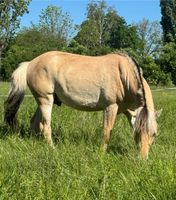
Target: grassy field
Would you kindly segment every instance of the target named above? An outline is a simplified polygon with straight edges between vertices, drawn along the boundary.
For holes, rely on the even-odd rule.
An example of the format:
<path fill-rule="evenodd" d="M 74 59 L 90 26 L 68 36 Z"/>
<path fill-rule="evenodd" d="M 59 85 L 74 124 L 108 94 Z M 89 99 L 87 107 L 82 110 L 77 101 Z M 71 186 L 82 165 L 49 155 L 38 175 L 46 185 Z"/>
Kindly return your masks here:
<path fill-rule="evenodd" d="M 159 134 L 154 145 L 152 147 L 147 161 L 143 161 L 138 158 L 138 153 L 133 139 L 132 132 L 125 117 L 121 114 L 117 118 L 110 142 L 109 149 L 107 154 L 102 153 L 100 147 L 102 140 L 102 112 L 90 113 L 82 112 L 63 106 L 60 108 L 53 106 L 52 123 L 53 136 L 56 148 L 53 151 L 39 136 L 31 135 L 29 127 L 30 119 L 34 112 L 36 105 L 32 97 L 26 97 L 18 113 L 19 124 L 20 128 L 14 134 L 3 125 L 3 103 L 6 97 L 0 96 L 0 195 L 0 200 L 8 199 L 13 200 L 37 200 L 41 199 L 52 200 L 58 199 L 71 200 L 87 200 L 91 199 L 114 200 L 148 200 L 155 199 L 172 200 L 176 199 L 176 105 L 176 90 L 164 90 L 153 92 L 156 109 L 163 108 L 163 112 L 159 120 Z M 8 94 L 8 83 L 0 83 L 0 95 Z"/>

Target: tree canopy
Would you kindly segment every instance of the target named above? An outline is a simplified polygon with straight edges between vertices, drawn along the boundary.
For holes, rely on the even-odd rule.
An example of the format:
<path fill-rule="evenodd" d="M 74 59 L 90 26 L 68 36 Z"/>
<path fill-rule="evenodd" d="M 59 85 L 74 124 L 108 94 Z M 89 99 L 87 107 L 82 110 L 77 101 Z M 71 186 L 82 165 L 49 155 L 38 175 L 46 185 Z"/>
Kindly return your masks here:
<path fill-rule="evenodd" d="M 136 27 L 134 26 L 127 25 L 127 24 L 123 18 L 118 15 L 116 11 L 112 7 L 108 7 L 105 2 L 106 1 L 91 1 L 88 5 L 87 7 L 86 20 L 82 22 L 82 23 L 79 27 L 78 33 L 77 34 L 75 38 L 76 41 L 80 44 L 91 50 L 93 49 L 100 48 L 98 49 L 106 48 L 108 47 L 114 49 L 127 48 L 132 48 L 136 49 L 139 45 L 140 41 L 139 36 L 138 38 Z"/>
<path fill-rule="evenodd" d="M 10 40 L 11 40 L 15 33 L 17 29 L 18 28 L 19 28 L 20 21 L 19 17 L 23 15 L 24 13 L 28 11 L 28 6 L 31 0 L 12 0 L 8 1 L 0 1 L 0 57 L 5 49 L 8 45 Z"/>
<path fill-rule="evenodd" d="M 144 19 L 135 24 L 135 27 L 136 25 L 138 35 L 141 41 L 140 52 L 141 56 L 145 56 L 152 55 L 157 52 L 162 43 L 162 30 L 159 21 L 154 21 L 150 22 L 149 20 L 145 19 Z"/>
<path fill-rule="evenodd" d="M 176 13 L 175 0 L 167 0 L 169 1 L 160 0 L 161 12 L 162 15 L 161 24 L 157 21 L 150 21 L 146 19 L 133 24 L 128 24 L 123 17 L 119 16 L 117 11 L 106 3 L 105 0 L 92 0 L 88 3 L 84 21 L 79 25 L 75 25 L 76 29 L 74 33 L 73 28 L 73 22 L 69 14 L 61 8 L 62 7 L 50 5 L 39 13 L 39 24 L 30 23 L 32 25 L 17 32 L 20 23 L 19 19 L 27 10 L 30 0 L 11 0 L 9 1 L 0 1 L 0 58 L 2 58 L 2 62 L 0 70 L 0 76 L 7 81 L 11 74 L 21 61 L 29 61 L 35 57 L 47 51 L 58 50 L 87 55 L 103 55 L 118 50 L 124 50 L 138 61 L 141 67 L 143 68 L 144 76 L 150 84 L 156 85 L 161 84 L 165 85 L 173 83 L 176 84 L 176 69 L 175 71 L 176 61 L 175 59 L 176 51 L 175 43 L 176 45 Z M 1 55 L 3 51 L 3 56 Z"/>
<path fill-rule="evenodd" d="M 176 42 L 176 1 L 174 0 L 160 0 L 160 4 L 162 17 L 161 20 L 161 24 L 163 28 L 164 43 L 165 42 Z"/>
<path fill-rule="evenodd" d="M 39 26 L 43 32 L 47 35 L 49 35 L 58 39 L 58 40 L 62 40 L 66 42 L 70 36 L 72 28 L 72 21 L 68 13 L 64 12 L 63 11 L 61 7 L 49 5 L 47 8 L 42 10 L 40 15 L 39 16 Z"/>

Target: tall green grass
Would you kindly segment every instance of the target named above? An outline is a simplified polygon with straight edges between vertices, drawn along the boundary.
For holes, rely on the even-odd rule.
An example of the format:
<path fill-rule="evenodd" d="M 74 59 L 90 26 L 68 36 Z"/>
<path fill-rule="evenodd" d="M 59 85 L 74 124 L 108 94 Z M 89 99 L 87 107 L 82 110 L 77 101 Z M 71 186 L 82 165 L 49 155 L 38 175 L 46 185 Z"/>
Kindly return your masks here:
<path fill-rule="evenodd" d="M 3 126 L 3 102 L 6 97 L 0 97 L 0 199 L 14 199 L 29 200 L 38 199 L 67 199 L 71 200 L 102 199 L 107 200 L 112 199 L 136 200 L 161 199 L 165 200 L 176 199 L 176 127 L 175 123 L 176 115 L 176 91 L 166 91 L 153 91 L 155 104 L 157 109 L 163 108 L 163 112 L 159 120 L 159 135 L 155 143 L 152 147 L 147 161 L 142 161 L 138 158 L 138 154 L 133 137 L 131 129 L 126 119 L 123 115 L 118 115 L 112 134 L 107 154 L 103 154 L 100 148 L 102 140 L 102 112 L 89 113 L 77 111 L 64 106 L 58 107 L 54 106 L 52 116 L 52 123 L 53 137 L 56 147 L 54 150 L 49 147 L 41 137 L 31 134 L 29 127 L 30 120 L 36 108 L 36 103 L 32 97 L 26 97 L 19 111 L 18 115 L 19 127 L 15 133 Z M 7 87 L 1 84 L 2 88 L 4 94 L 7 94 Z"/>

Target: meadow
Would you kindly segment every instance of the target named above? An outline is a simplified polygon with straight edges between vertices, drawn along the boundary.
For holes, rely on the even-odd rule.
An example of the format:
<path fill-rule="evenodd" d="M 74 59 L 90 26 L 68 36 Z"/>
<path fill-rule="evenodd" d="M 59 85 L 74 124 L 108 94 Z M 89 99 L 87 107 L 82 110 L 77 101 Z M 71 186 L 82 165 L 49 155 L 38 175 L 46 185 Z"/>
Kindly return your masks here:
<path fill-rule="evenodd" d="M 49 147 L 40 135 L 31 134 L 29 126 L 31 117 L 36 107 L 33 97 L 26 96 L 18 113 L 18 118 L 19 126 L 15 132 L 7 128 L 3 123 L 3 104 L 6 97 L 4 95 L 8 93 L 9 84 L 0 82 L 0 185 L 0 200 L 4 200 L 8 199 L 13 200 L 54 200 L 58 199 L 69 200 L 87 200 L 91 199 L 102 200 L 151 200 L 153 199 L 172 200 L 176 199 L 176 113 L 176 90 L 154 90 L 153 94 L 156 109 L 164 108 L 158 121 L 159 127 L 159 134 L 150 150 L 149 159 L 145 161 L 140 160 L 138 156 L 138 152 L 133 138 L 132 131 L 124 115 L 117 116 L 116 122 L 112 133 L 107 154 L 102 153 L 100 146 L 102 142 L 102 112 L 94 112 L 91 113 L 78 111 L 64 106 L 58 107 L 54 105 L 52 116 L 52 126 L 55 149 Z"/>

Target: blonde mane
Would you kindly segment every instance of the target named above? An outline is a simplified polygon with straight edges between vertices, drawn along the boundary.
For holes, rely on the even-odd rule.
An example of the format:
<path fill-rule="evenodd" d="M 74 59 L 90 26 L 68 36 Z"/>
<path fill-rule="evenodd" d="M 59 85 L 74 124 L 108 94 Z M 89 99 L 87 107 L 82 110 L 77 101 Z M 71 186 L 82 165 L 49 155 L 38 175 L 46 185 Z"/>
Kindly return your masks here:
<path fill-rule="evenodd" d="M 130 57 L 128 53 L 123 51 L 116 51 L 111 54 L 117 54 L 126 58 L 127 58 L 132 65 L 137 79 L 140 87 L 140 91 L 138 91 L 142 96 L 144 105 L 137 110 L 136 119 L 134 126 L 134 131 L 138 133 L 144 133 L 148 134 L 152 136 L 153 134 L 157 132 L 157 125 L 154 108 L 155 107 L 151 106 L 149 106 L 151 100 L 153 106 L 153 100 L 149 86 L 147 87 L 144 81 L 142 70 L 137 62 L 134 58 Z"/>

